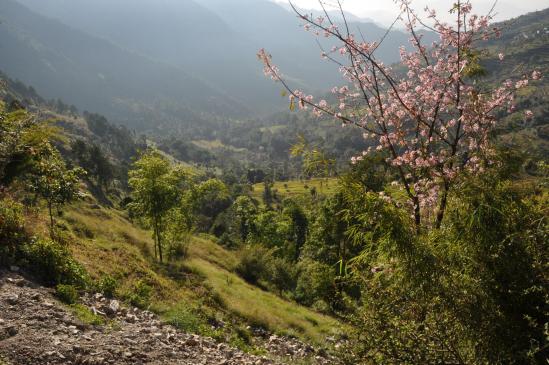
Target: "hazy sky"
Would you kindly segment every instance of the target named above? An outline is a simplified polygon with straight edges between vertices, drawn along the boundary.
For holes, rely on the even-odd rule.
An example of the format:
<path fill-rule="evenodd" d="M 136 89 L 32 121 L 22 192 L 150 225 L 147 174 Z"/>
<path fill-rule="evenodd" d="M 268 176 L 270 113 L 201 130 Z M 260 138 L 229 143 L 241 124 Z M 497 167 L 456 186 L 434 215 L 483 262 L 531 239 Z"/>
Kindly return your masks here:
<path fill-rule="evenodd" d="M 398 12 L 398 9 L 393 0 L 341 0 L 345 10 L 358 16 L 372 19 L 380 23 L 386 23 L 392 21 Z M 496 20 L 502 20 L 514 17 L 532 11 L 544 9 L 549 7 L 549 0 L 499 0 L 496 9 L 497 15 Z M 412 4 L 416 9 L 421 10 L 427 5 L 436 9 L 441 16 L 448 14 L 448 11 L 456 0 L 413 0 Z M 472 0 L 473 12 L 480 14 L 487 12 L 493 6 L 494 0 Z M 303 8 L 313 9 L 319 8 L 318 0 L 292 0 L 294 3 Z M 322 1 L 329 4 L 337 3 L 335 0 L 324 0 Z M 281 3 L 288 3 L 288 0 L 272 0 Z"/>

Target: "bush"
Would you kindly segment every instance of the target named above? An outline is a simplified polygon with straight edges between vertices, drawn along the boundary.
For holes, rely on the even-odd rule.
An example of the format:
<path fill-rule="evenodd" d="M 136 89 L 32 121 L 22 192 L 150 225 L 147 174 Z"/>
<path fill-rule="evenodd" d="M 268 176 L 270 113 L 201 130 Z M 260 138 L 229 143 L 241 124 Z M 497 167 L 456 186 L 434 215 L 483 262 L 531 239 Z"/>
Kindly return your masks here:
<path fill-rule="evenodd" d="M 79 295 L 78 291 L 76 287 L 72 285 L 59 284 L 56 288 L 56 295 L 60 300 L 66 304 L 74 304 L 78 301 Z"/>
<path fill-rule="evenodd" d="M 237 243 L 235 239 L 232 238 L 230 234 L 227 233 L 223 233 L 219 239 L 219 244 L 227 248 L 232 248 L 236 247 Z"/>
<path fill-rule="evenodd" d="M 353 337 L 354 348 L 346 353 L 355 353 L 363 363 L 382 364 L 433 364 L 456 363 L 479 364 L 542 364 L 547 346 L 547 330 L 546 301 L 549 296 L 547 289 L 547 194 L 538 195 L 535 187 L 523 182 L 505 181 L 490 172 L 461 181 L 450 201 L 442 228 L 410 238 L 413 250 L 401 251 L 393 248 L 401 244 L 394 237 L 382 236 L 371 240 L 372 248 L 362 258 L 366 267 L 360 271 L 363 291 L 361 306 L 350 319 L 356 332 Z"/>
<path fill-rule="evenodd" d="M 168 259 L 172 261 L 183 259 L 188 256 L 188 252 L 190 239 L 190 233 L 180 234 L 180 236 L 178 239 L 170 242 L 167 247 L 167 251 Z"/>
<path fill-rule="evenodd" d="M 24 225 L 23 206 L 20 204 L 10 199 L 0 200 L 0 264 L 9 265 L 15 258 L 16 253 L 20 246 L 26 239 L 26 235 L 24 229 Z"/>
<path fill-rule="evenodd" d="M 127 301 L 134 306 L 141 308 L 145 308 L 149 306 L 153 290 L 151 286 L 147 284 L 144 280 L 138 280 L 134 285 L 131 291 L 127 296 Z"/>
<path fill-rule="evenodd" d="M 47 285 L 64 284 L 74 285 L 81 288 L 85 288 L 89 280 L 85 270 L 72 256 L 65 246 L 50 240 L 37 239 L 25 244 L 22 251 L 24 258 L 24 266 L 33 274 Z"/>
<path fill-rule="evenodd" d="M 290 291 L 294 289 L 296 284 L 296 272 L 294 264 L 282 258 L 274 257 L 270 260 L 269 271 L 269 280 L 275 287 L 279 292 L 280 296 L 284 291 Z"/>
<path fill-rule="evenodd" d="M 98 326 L 106 324 L 104 318 L 92 312 L 87 306 L 80 304 L 72 304 L 70 307 L 71 310 L 77 318 L 85 324 Z"/>
<path fill-rule="evenodd" d="M 321 300 L 330 305 L 337 297 L 336 293 L 334 269 L 330 266 L 322 263 L 310 260 L 303 260 L 299 265 L 300 272 L 297 281 L 297 285 L 295 293 L 295 297 L 298 302 L 305 305 L 310 306 Z"/>
<path fill-rule="evenodd" d="M 116 279 L 109 275 L 105 275 L 107 276 L 102 277 L 98 284 L 98 288 L 100 292 L 104 295 L 109 298 L 111 298 L 115 296 L 116 289 L 118 285 Z"/>
<path fill-rule="evenodd" d="M 235 269 L 236 272 L 245 280 L 251 284 L 257 284 L 260 279 L 269 279 L 269 266 L 272 255 L 272 251 L 260 245 L 251 245 L 244 248 L 240 253 L 240 259 Z"/>
<path fill-rule="evenodd" d="M 200 333 L 202 329 L 206 324 L 204 320 L 193 310 L 182 304 L 172 309 L 166 314 L 167 322 L 171 325 L 185 332 L 190 333 Z"/>

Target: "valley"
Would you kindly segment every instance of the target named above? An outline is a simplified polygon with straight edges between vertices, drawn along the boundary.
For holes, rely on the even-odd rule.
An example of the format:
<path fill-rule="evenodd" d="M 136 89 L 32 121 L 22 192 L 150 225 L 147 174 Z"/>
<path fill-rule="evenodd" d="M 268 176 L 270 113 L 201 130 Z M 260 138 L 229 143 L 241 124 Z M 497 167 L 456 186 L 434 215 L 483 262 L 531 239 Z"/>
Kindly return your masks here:
<path fill-rule="evenodd" d="M 488 16 L 474 15 L 474 2 L 460 1 L 445 12 L 458 19 L 455 23 L 437 22 L 436 12 L 401 2 L 401 19 L 388 29 L 340 8 L 293 8 L 266 0 L 0 0 L 0 365 L 55 364 L 257 364 L 334 365 L 369 364 L 544 364 L 547 352 L 549 157 L 548 87 L 549 57 L 549 9 L 523 13 L 497 24 Z"/>

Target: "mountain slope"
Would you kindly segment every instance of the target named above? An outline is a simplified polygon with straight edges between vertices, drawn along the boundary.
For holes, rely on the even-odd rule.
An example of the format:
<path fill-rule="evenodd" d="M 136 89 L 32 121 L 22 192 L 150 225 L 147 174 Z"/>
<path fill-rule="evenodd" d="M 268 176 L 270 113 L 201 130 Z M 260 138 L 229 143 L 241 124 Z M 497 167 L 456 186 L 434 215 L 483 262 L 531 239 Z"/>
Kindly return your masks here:
<path fill-rule="evenodd" d="M 549 158 L 549 27 L 549 8 L 542 11 L 533 12 L 499 24 L 498 25 L 502 30 L 502 37 L 485 44 L 489 55 L 483 63 L 488 72 L 488 80 L 502 82 L 508 78 L 522 74 L 530 75 L 535 70 L 540 71 L 543 77 L 539 80 L 533 80 L 526 89 L 519 91 L 516 100 L 516 112 L 502 115 L 502 122 L 498 125 L 497 130 L 500 140 L 506 144 L 516 146 L 527 154 L 545 158 Z M 525 121 L 524 114 L 525 110 L 531 110 L 534 116 L 531 120 Z M 501 52 L 506 56 L 501 62 L 496 55 Z"/>
<path fill-rule="evenodd" d="M 233 100 L 176 67 L 151 59 L 121 48 L 108 41 L 87 34 L 69 27 L 59 22 L 34 13 L 23 6 L 11 0 L 0 0 L 0 51 L 3 55 L 0 59 L 0 68 L 11 77 L 33 85 L 39 93 L 49 98 L 61 98 L 77 107 L 101 112 L 117 120 L 134 123 L 143 109 L 158 109 L 157 104 L 164 103 L 177 104 L 179 109 L 186 108 L 187 115 L 175 112 L 170 115 L 160 115 L 158 119 L 180 119 L 193 114 L 188 110 L 191 107 L 230 114 L 240 113 L 244 108 Z"/>
<path fill-rule="evenodd" d="M 312 92 L 328 89 L 343 82 L 336 65 L 320 60 L 321 51 L 312 36 L 303 30 L 295 14 L 268 0 L 160 0 L 119 0 L 115 1 L 101 0 L 92 2 L 85 0 L 18 0 L 36 11 L 91 34 L 106 38 L 119 45 L 158 60 L 181 67 L 190 74 L 197 75 L 214 87 L 232 95 L 255 111 L 276 111 L 286 102 L 279 97 L 279 87 L 263 77 L 261 64 L 255 59 L 258 48 L 266 48 L 273 54 L 275 61 L 296 87 L 304 88 Z M 407 36 L 399 31 L 392 31 L 378 51 L 378 55 L 386 64 L 399 60 L 398 46 L 408 43 Z M 353 32 L 364 34 L 369 40 L 379 40 L 386 30 L 372 23 L 351 22 L 350 27 Z M 334 41 L 319 39 L 324 48 L 330 49 Z"/>
<path fill-rule="evenodd" d="M 189 74 L 194 75 L 205 81 L 213 88 L 220 90 L 253 109 L 274 111 L 278 106 L 277 87 L 264 78 L 261 64 L 257 61 L 256 54 L 259 47 L 237 33 L 216 14 L 190 0 L 137 0 L 98 1 L 74 0 L 21 0 L 21 2 L 38 12 L 87 33 L 107 39 L 122 47 L 185 70 Z"/>

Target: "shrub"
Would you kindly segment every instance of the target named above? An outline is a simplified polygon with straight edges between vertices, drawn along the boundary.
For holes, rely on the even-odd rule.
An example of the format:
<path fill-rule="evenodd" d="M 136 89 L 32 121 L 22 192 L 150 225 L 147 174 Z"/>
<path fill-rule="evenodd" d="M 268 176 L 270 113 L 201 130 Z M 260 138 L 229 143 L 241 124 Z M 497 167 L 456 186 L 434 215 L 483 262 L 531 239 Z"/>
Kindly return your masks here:
<path fill-rule="evenodd" d="M 109 275 L 105 275 L 107 276 L 102 277 L 98 284 L 98 288 L 101 293 L 107 297 L 110 298 L 114 297 L 118 284 L 116 280 L 116 279 Z"/>
<path fill-rule="evenodd" d="M 23 248 L 24 263 L 26 268 L 33 274 L 47 285 L 64 284 L 74 285 L 78 287 L 85 288 L 89 280 L 85 270 L 72 256 L 67 248 L 63 245 L 50 240 L 37 239 L 25 244 Z"/>
<path fill-rule="evenodd" d="M 282 258 L 274 257 L 270 260 L 269 271 L 270 277 L 270 281 L 281 294 L 285 291 L 290 291 L 294 289 L 296 284 L 296 272 L 294 264 Z"/>
<path fill-rule="evenodd" d="M 71 310 L 77 318 L 81 321 L 86 324 L 99 326 L 105 324 L 105 320 L 100 316 L 92 312 L 89 308 L 84 305 L 80 304 L 72 304 L 70 307 Z"/>
<path fill-rule="evenodd" d="M 143 280 L 138 280 L 134 285 L 131 290 L 131 292 L 127 295 L 127 299 L 129 303 L 137 307 L 141 308 L 145 308 L 149 306 L 153 288 Z"/>
<path fill-rule="evenodd" d="M 179 305 L 171 310 L 166 314 L 167 322 L 177 328 L 185 332 L 190 333 L 200 333 L 203 326 L 205 326 L 205 321 L 201 317 L 197 315 L 195 311 L 191 309 L 184 305 Z"/>
<path fill-rule="evenodd" d="M 269 262 L 272 256 L 272 251 L 260 245 L 251 245 L 244 248 L 240 253 L 240 259 L 235 269 L 235 270 L 243 279 L 252 284 L 257 284 L 260 279 L 265 279 L 269 277 Z"/>
<path fill-rule="evenodd" d="M 26 235 L 24 231 L 24 225 L 23 206 L 20 204 L 10 199 L 0 200 L 0 264 L 9 265 L 15 259 L 16 251 L 26 238 Z"/>
<path fill-rule="evenodd" d="M 56 288 L 56 295 L 60 300 L 66 304 L 74 304 L 78 301 L 79 295 L 77 288 L 73 285 L 59 284 Z"/>
<path fill-rule="evenodd" d="M 172 261 L 186 258 L 188 256 L 188 252 L 190 240 L 190 234 L 187 232 L 183 234 L 180 234 L 178 238 L 169 242 L 167 247 L 167 251 L 168 259 Z"/>
<path fill-rule="evenodd" d="M 530 191 L 525 183 L 505 181 L 491 172 L 462 180 L 450 200 L 446 217 L 440 230 L 432 230 L 409 241 L 414 243 L 413 250 L 399 252 L 393 248 L 400 244 L 394 237 L 382 236 L 371 240 L 372 248 L 362 258 L 367 270 L 361 270 L 363 295 L 360 308 L 350 319 L 355 329 L 353 352 L 365 363 L 380 364 L 426 364 L 459 363 L 482 364 L 534 364 L 543 362 L 547 341 L 546 299 L 548 295 L 546 281 L 547 204 L 546 193 L 539 197 L 534 186 Z"/>
<path fill-rule="evenodd" d="M 219 244 L 227 248 L 233 248 L 237 245 L 236 240 L 233 239 L 229 233 L 223 233 L 219 239 Z"/>
<path fill-rule="evenodd" d="M 334 270 L 331 266 L 318 262 L 310 260 L 304 260 L 299 265 L 300 272 L 297 281 L 297 285 L 295 293 L 295 297 L 298 302 L 308 306 L 312 305 L 320 300 L 326 301 L 326 304 L 331 304 L 337 296 L 334 280 L 335 278 Z"/>

